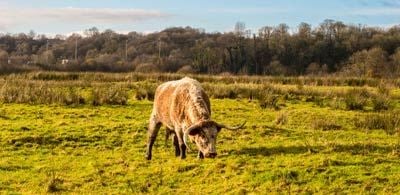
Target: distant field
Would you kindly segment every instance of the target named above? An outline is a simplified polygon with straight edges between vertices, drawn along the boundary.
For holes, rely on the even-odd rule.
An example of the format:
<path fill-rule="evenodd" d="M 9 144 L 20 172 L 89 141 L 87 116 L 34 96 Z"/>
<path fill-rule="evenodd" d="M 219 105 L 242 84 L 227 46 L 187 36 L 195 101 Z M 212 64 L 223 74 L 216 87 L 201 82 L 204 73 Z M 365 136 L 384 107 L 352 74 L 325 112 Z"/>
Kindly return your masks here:
<path fill-rule="evenodd" d="M 48 192 L 75 193 L 81 194 L 96 193 L 116 194 L 121 193 L 194 193 L 209 193 L 213 194 L 230 193 L 242 194 L 253 192 L 259 194 L 271 192 L 284 193 L 400 193 L 400 93 L 398 89 L 398 80 L 386 80 L 347 78 L 245 77 L 227 77 L 197 76 L 211 97 L 213 119 L 231 125 L 247 121 L 246 128 L 238 131 L 224 130 L 219 134 L 217 148 L 219 154 L 217 158 L 200 160 L 196 158 L 196 152 L 190 151 L 186 160 L 175 158 L 171 142 L 165 143 L 163 128 L 160 132 L 153 153 L 153 160 L 148 161 L 144 159 L 146 139 L 147 123 L 152 106 L 153 89 L 161 82 L 182 77 L 168 74 L 156 75 L 82 73 L 46 73 L 0 76 L 0 192 L 5 193 L 39 194 Z"/>

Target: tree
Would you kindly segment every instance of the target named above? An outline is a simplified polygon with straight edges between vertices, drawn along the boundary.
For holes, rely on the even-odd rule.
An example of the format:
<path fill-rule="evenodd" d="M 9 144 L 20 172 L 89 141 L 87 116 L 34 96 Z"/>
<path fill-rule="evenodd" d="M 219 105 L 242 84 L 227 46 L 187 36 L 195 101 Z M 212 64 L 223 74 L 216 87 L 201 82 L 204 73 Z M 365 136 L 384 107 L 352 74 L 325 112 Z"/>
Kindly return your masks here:
<path fill-rule="evenodd" d="M 395 53 L 391 56 L 392 61 L 392 65 L 391 69 L 390 69 L 393 74 L 393 76 L 398 76 L 396 77 L 400 76 L 400 47 L 398 48 L 397 48 Z"/>
<path fill-rule="evenodd" d="M 244 22 L 238 22 L 235 24 L 234 31 L 235 35 L 240 37 L 244 37 L 245 36 L 246 26 Z"/>
<path fill-rule="evenodd" d="M 311 35 L 311 25 L 303 22 L 304 23 L 300 23 L 300 25 L 298 27 L 298 33 L 299 37 L 304 38 L 309 38 Z"/>
<path fill-rule="evenodd" d="M 207 73 L 211 73 L 211 70 L 214 65 L 218 64 L 219 60 L 217 54 L 219 54 L 209 47 L 205 48 L 199 45 L 199 46 L 194 49 L 193 51 L 194 57 L 192 61 L 192 65 L 196 71 L 197 70 L 198 72 Z"/>
<path fill-rule="evenodd" d="M 387 56 L 386 52 L 381 49 L 383 48 L 377 47 L 376 47 L 369 50 L 368 49 L 368 54 L 366 62 L 367 70 L 367 76 L 374 77 L 383 77 L 388 75 L 388 67 Z"/>
<path fill-rule="evenodd" d="M 319 75 L 320 75 L 321 68 L 319 64 L 315 63 L 311 63 L 307 68 L 306 73 L 309 75 L 314 75 L 312 76 Z"/>
<path fill-rule="evenodd" d="M 121 34 L 111 30 L 100 31 L 95 27 L 85 30 L 85 37 L 78 34 L 67 36 L 58 36 L 51 38 L 44 35 L 38 35 L 33 31 L 27 34 L 0 34 L 0 53 L 3 59 L 1 63 L 8 65 L 8 58 L 13 62 L 9 66 L 27 65 L 33 66 L 32 60 L 42 64 L 55 64 L 55 66 L 40 66 L 44 69 L 58 70 L 128 71 L 133 69 L 128 65 L 141 66 L 138 70 L 151 70 L 173 72 L 186 66 L 182 71 L 193 69 L 200 73 L 218 74 L 222 72 L 228 72 L 232 74 L 239 74 L 301 75 L 307 73 L 320 75 L 328 72 L 333 73 L 339 70 L 355 76 L 383 77 L 387 75 L 400 76 L 399 69 L 400 26 L 395 26 L 388 29 L 383 29 L 358 25 L 347 25 L 340 21 L 326 20 L 319 25 L 313 28 L 308 23 L 301 23 L 297 26 L 297 30 L 289 33 L 289 26 L 285 24 L 280 24 L 274 27 L 266 26 L 259 29 L 257 35 L 250 36 L 250 31 L 243 22 L 237 22 L 232 32 L 221 33 L 217 32 L 207 33 L 203 30 L 189 27 L 172 27 L 159 32 L 148 34 L 133 32 L 126 34 Z M 74 60 L 76 54 L 77 60 L 72 67 L 71 60 L 68 66 L 61 64 L 62 59 Z"/>
<path fill-rule="evenodd" d="M 32 39 L 33 39 L 37 36 L 36 35 L 35 31 L 31 30 L 30 31 L 28 34 L 28 36 Z"/>
<path fill-rule="evenodd" d="M 259 33 L 258 36 L 262 38 L 264 40 L 269 40 L 271 36 L 273 31 L 273 27 L 269 26 L 265 26 L 259 29 Z"/>
<path fill-rule="evenodd" d="M 356 53 L 351 56 L 348 65 L 344 68 L 344 72 L 351 75 L 355 76 L 374 77 L 382 77 L 388 75 L 389 68 L 387 59 L 386 55 L 387 55 L 385 51 L 378 47 L 376 47 L 369 50 L 364 50 Z"/>
<path fill-rule="evenodd" d="M 94 37 L 99 35 L 100 34 L 98 29 L 95 27 L 91 27 L 93 28 L 90 28 L 86 30 L 85 29 L 84 35 L 88 37 Z"/>
<path fill-rule="evenodd" d="M 265 70 L 264 74 L 271 75 L 277 75 L 281 76 L 286 74 L 287 72 L 287 70 L 279 61 L 275 60 L 273 61 L 269 64 Z"/>
<path fill-rule="evenodd" d="M 55 58 L 53 52 L 54 51 L 46 51 L 39 55 L 37 55 L 34 57 L 34 61 L 36 64 L 47 65 L 54 65 L 55 63 Z"/>
<path fill-rule="evenodd" d="M 1 49 L 0 50 L 0 65 L 4 65 L 8 64 L 8 53 L 5 51 Z"/>
<path fill-rule="evenodd" d="M 342 68 L 342 73 L 348 76 L 353 76 L 362 77 L 367 75 L 367 68 L 366 61 L 368 54 L 366 50 L 365 50 L 354 53 L 354 54 L 350 57 L 348 62 L 347 65 Z"/>

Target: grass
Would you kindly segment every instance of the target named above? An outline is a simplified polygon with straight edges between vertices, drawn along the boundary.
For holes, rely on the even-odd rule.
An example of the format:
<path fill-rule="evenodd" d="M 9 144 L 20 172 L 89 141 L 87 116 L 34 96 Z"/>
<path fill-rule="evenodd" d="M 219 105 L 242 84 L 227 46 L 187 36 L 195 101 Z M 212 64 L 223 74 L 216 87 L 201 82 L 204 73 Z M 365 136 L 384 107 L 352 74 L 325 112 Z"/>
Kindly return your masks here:
<path fill-rule="evenodd" d="M 267 86 L 263 84 L 246 83 L 238 84 L 241 88 L 234 88 L 229 84 L 209 82 L 207 90 L 227 90 L 225 95 L 211 98 L 213 119 L 233 126 L 247 120 L 246 128 L 238 131 L 221 130 L 217 142 L 218 158 L 199 160 L 195 151 L 189 152 L 186 160 L 175 158 L 172 143 L 164 144 L 164 127 L 158 136 L 153 152 L 153 160 L 145 161 L 146 130 L 152 106 L 151 93 L 157 82 L 147 81 L 127 81 L 119 82 L 84 81 L 92 78 L 86 74 L 55 76 L 38 74 L 48 88 L 56 90 L 62 87 L 73 97 L 81 97 L 86 101 L 76 104 L 68 104 L 57 102 L 44 102 L 0 103 L 0 192 L 7 194 L 41 194 L 45 193 L 100 194 L 173 194 L 204 193 L 215 194 L 230 193 L 234 194 L 299 193 L 368 193 L 395 194 L 400 192 L 400 133 L 392 130 L 398 128 L 398 110 L 400 106 L 396 89 L 390 89 L 391 110 L 380 113 L 375 112 L 371 99 L 362 109 L 348 110 L 343 99 L 347 90 L 355 88 L 344 86 L 311 86 L 306 83 L 302 86 L 278 84 Z M 279 110 L 272 107 L 261 108 L 259 101 L 249 97 L 258 97 L 251 89 L 257 92 L 258 87 L 279 98 Z M 93 106 L 93 90 L 98 90 L 104 102 Z M 105 78 L 121 79 L 119 74 L 106 74 Z M 338 106 L 324 106 L 336 98 Z M 368 91 L 373 94 L 380 90 L 374 87 L 367 87 Z M 135 93 L 139 89 L 144 89 L 139 94 Z M 106 102 L 114 98 L 115 103 Z M 63 79 L 74 80 L 67 83 Z"/>
<path fill-rule="evenodd" d="M 302 193 L 371 192 L 399 193 L 400 156 L 395 152 L 398 148 L 398 136 L 388 135 L 382 130 L 364 131 L 356 129 L 352 122 L 357 113 L 352 111 L 336 111 L 329 108 L 321 108 L 310 103 L 301 103 L 289 102 L 284 109 L 291 113 L 285 116 L 287 122 L 276 126 L 274 118 L 283 111 L 260 108 L 257 103 L 246 100 L 212 99 L 214 119 L 229 124 L 237 124 L 244 120 L 248 121 L 246 128 L 240 131 L 221 131 L 218 140 L 218 159 L 197 160 L 195 152 L 191 152 L 185 161 L 174 157 L 172 145 L 165 146 L 161 130 L 154 151 L 154 158 L 151 162 L 144 159 L 147 120 L 151 110 L 152 102 L 132 100 L 127 106 L 100 106 L 94 107 L 89 105 L 77 106 L 6 104 L 0 106 L 2 113 L 0 132 L 0 190 L 9 193 L 24 193 L 33 194 L 51 192 L 80 193 L 242 193 L 250 192 L 261 193 L 275 192 Z M 342 130 L 328 131 L 314 129 L 312 120 L 319 115 L 329 115 L 342 126 Z"/>

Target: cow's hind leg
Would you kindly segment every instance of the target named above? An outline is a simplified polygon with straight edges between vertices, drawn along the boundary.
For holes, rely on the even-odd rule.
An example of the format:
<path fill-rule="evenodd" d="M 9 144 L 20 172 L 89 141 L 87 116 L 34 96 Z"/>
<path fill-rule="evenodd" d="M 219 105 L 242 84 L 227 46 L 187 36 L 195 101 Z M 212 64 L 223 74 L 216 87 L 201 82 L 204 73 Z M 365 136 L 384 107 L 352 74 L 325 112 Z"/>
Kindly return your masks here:
<path fill-rule="evenodd" d="M 180 156 L 181 152 L 180 154 L 180 148 L 178 138 L 176 134 L 174 134 L 173 139 L 173 143 L 175 150 L 175 155 L 176 157 Z"/>
<path fill-rule="evenodd" d="M 178 138 L 174 130 L 167 128 L 166 133 L 165 141 L 166 141 L 165 145 L 167 146 L 167 144 L 168 146 L 167 141 L 172 133 L 173 137 L 172 135 L 172 141 L 175 151 L 175 156 L 180 156 L 180 149 L 179 145 Z"/>
<path fill-rule="evenodd" d="M 147 147 L 146 158 L 147 160 L 151 160 L 152 156 L 152 148 L 159 130 L 161 126 L 161 123 L 155 120 L 153 116 L 152 116 L 150 120 L 150 121 L 148 129 L 148 136 Z"/>
<path fill-rule="evenodd" d="M 172 133 L 173 135 L 174 133 L 174 131 L 168 128 L 166 128 L 165 141 L 165 146 L 168 147 L 168 141 Z"/>

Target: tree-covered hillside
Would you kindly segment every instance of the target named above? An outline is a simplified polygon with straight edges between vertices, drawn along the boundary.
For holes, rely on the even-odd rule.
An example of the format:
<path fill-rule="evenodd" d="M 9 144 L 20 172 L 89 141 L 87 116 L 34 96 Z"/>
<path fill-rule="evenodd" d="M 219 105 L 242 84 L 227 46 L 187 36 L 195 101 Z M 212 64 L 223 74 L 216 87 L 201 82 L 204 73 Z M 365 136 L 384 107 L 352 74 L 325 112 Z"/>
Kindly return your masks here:
<path fill-rule="evenodd" d="M 221 74 L 219 73 L 273 75 L 302 75 L 306 74 L 319 75 L 330 73 L 339 73 L 343 75 L 377 77 L 398 76 L 400 72 L 400 25 L 385 29 L 357 25 L 347 25 L 340 21 L 326 20 L 318 26 L 314 27 L 306 23 L 302 23 L 292 29 L 284 23 L 277 26 L 265 26 L 254 32 L 247 30 L 244 23 L 238 22 L 235 27 L 233 32 L 220 33 L 220 32 L 211 33 L 189 27 L 172 27 L 159 32 L 148 34 L 133 32 L 126 34 L 120 34 L 110 30 L 100 31 L 95 27 L 85 31 L 84 35 L 74 34 L 67 37 L 59 35 L 49 38 L 43 35 L 38 35 L 32 31 L 27 34 L 0 34 L 0 69 L 3 73 L 17 71 L 42 69 L 47 70 L 123 72 L 127 71 L 148 72 L 171 72 Z"/>

